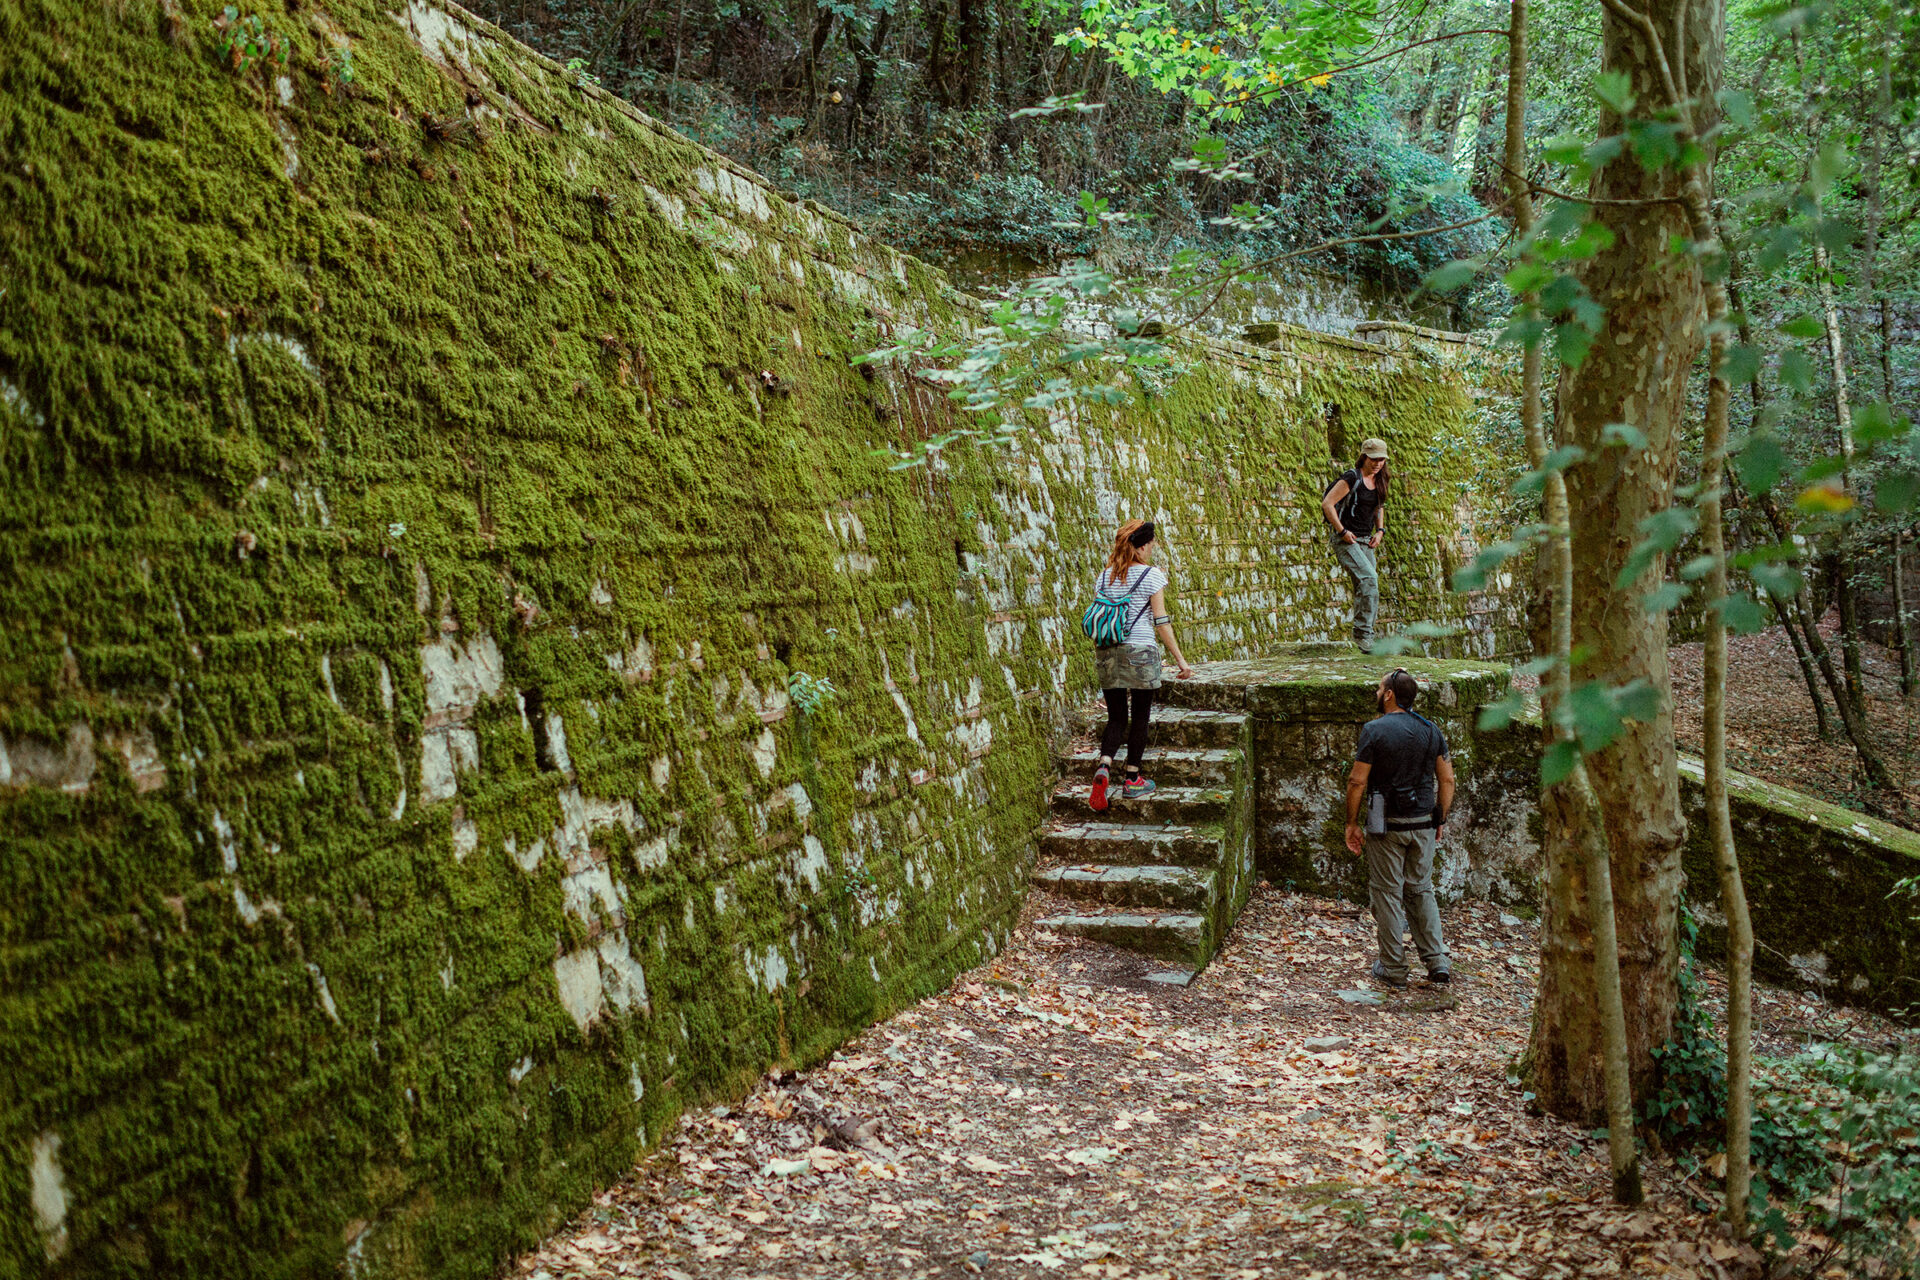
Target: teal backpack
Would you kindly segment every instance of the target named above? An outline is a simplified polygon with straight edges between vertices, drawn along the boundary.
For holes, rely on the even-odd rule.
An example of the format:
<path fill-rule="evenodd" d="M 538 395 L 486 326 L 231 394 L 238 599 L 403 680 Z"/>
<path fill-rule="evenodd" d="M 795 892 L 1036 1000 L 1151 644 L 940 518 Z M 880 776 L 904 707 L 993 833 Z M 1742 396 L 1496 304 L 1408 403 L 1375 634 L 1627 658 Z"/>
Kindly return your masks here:
<path fill-rule="evenodd" d="M 1151 566 L 1141 565 L 1141 575 L 1129 581 L 1124 595 L 1117 599 L 1107 595 L 1110 582 L 1104 570 L 1093 601 L 1083 613 L 1082 630 L 1097 647 L 1104 648 L 1121 643 L 1150 605 L 1151 599 L 1132 618 L 1128 617 L 1127 602 L 1134 590 L 1151 570 Z"/>

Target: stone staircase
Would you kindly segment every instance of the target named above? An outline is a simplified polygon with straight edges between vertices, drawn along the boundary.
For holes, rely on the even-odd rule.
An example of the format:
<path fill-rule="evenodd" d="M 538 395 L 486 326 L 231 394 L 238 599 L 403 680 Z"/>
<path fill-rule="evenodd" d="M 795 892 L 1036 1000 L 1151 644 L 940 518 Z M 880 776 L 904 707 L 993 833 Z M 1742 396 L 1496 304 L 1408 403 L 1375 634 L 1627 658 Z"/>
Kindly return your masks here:
<path fill-rule="evenodd" d="M 1035 886 L 1081 903 L 1079 910 L 1039 921 L 1043 927 L 1136 950 L 1175 966 L 1153 978 L 1183 985 L 1205 967 L 1245 903 L 1252 880 L 1252 793 L 1249 732 L 1242 688 L 1209 678 L 1215 673 L 1204 663 L 1191 681 L 1166 680 L 1155 713 L 1144 770 L 1158 789 L 1139 801 L 1124 800 L 1117 784 L 1123 770 L 1116 764 L 1110 806 L 1104 814 L 1093 811 L 1087 801 L 1098 751 L 1084 748 L 1058 759 L 1063 778 L 1051 796 L 1049 822 L 1041 837 Z M 1088 708 L 1074 727 L 1084 735 L 1104 725 L 1104 708 Z"/>

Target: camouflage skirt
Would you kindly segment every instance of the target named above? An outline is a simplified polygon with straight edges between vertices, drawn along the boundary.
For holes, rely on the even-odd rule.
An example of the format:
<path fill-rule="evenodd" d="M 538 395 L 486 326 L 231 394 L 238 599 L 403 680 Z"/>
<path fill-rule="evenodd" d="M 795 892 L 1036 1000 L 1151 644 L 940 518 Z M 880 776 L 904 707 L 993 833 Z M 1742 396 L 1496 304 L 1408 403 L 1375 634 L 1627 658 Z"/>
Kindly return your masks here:
<path fill-rule="evenodd" d="M 1163 674 L 1161 650 L 1158 645 L 1139 645 L 1122 643 L 1096 649 L 1096 667 L 1100 689 L 1156 690 L 1161 687 Z"/>

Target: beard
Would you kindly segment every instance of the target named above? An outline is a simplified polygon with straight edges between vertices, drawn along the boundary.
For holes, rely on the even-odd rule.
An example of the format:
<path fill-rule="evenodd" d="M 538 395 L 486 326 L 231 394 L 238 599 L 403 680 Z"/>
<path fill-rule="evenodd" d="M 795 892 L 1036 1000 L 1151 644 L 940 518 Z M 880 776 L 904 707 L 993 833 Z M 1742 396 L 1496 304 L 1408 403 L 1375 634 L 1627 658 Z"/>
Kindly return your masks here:
<path fill-rule="evenodd" d="M 1382 691 L 1376 690 L 1375 700 L 1378 713 L 1382 715 L 1386 714 L 1385 707 L 1385 695 Z"/>

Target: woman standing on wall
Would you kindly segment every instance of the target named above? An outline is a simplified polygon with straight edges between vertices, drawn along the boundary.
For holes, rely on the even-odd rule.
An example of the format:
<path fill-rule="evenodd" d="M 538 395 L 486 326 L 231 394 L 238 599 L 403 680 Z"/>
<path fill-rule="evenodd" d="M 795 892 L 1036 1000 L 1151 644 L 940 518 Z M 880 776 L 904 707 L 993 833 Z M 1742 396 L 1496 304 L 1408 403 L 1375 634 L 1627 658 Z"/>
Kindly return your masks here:
<path fill-rule="evenodd" d="M 1384 511 L 1390 478 L 1387 444 L 1377 437 L 1364 440 L 1354 466 L 1336 479 L 1322 497 L 1323 514 L 1334 530 L 1332 540 L 1338 562 L 1354 583 L 1352 635 L 1362 653 L 1372 653 L 1372 637 L 1378 606 L 1376 551 L 1384 535 Z"/>
<path fill-rule="evenodd" d="M 1155 788 L 1141 773 L 1154 694 L 1162 682 L 1162 658 L 1156 634 L 1172 653 L 1181 680 L 1193 676 L 1175 637 L 1162 595 L 1169 581 L 1165 571 L 1152 565 L 1156 542 L 1153 522 L 1135 519 L 1120 526 L 1105 564 L 1095 577 L 1096 600 L 1120 604 L 1125 611 L 1119 641 L 1096 648 L 1097 673 L 1109 712 L 1089 803 L 1094 810 L 1107 809 L 1111 763 L 1123 740 L 1127 746 L 1127 770 L 1122 792 L 1127 799 L 1143 797 Z"/>

